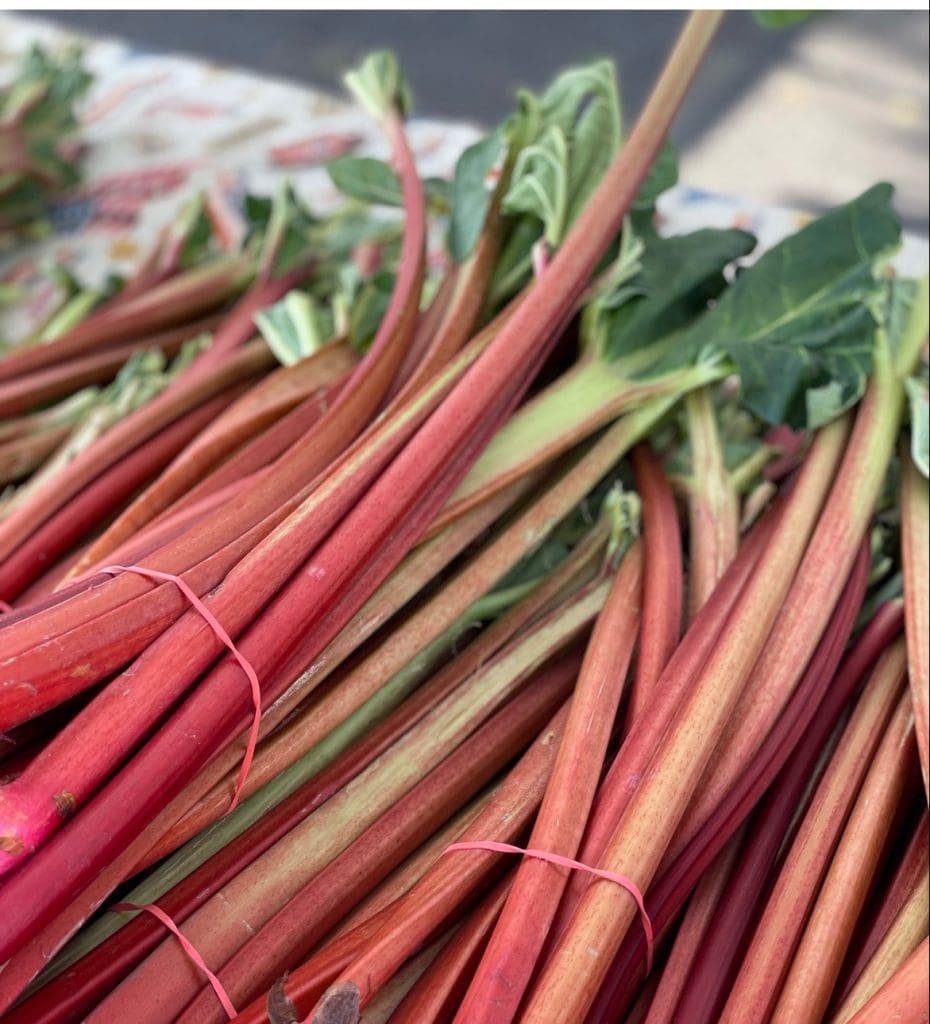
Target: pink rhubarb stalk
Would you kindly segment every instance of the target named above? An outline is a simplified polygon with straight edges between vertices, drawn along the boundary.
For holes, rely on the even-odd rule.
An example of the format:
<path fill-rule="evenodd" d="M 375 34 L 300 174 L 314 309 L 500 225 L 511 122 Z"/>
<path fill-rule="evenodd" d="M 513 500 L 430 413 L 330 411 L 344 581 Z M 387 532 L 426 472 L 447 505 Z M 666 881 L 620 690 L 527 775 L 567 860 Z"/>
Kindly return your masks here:
<path fill-rule="evenodd" d="M 926 583 L 930 576 L 930 493 L 927 481 L 921 476 L 907 450 L 901 451 L 901 537 L 908 649 L 909 677 L 913 701 L 917 740 L 925 791 L 930 795 L 930 597 Z"/>
<path fill-rule="evenodd" d="M 638 630 L 643 556 L 639 543 L 626 554 L 589 642 L 556 763 L 528 845 L 573 859 L 581 841 L 624 686 Z M 529 857 L 521 863 L 500 918 L 456 1017 L 457 1022 L 506 1024 L 514 1018 L 531 977 L 567 880 L 567 870 Z"/>

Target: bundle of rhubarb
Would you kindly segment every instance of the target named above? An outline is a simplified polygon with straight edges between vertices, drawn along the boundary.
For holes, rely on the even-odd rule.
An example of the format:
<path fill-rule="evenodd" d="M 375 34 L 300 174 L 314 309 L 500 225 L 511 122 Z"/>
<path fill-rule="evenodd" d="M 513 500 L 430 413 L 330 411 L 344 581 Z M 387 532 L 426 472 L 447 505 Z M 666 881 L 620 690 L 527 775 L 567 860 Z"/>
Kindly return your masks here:
<path fill-rule="evenodd" d="M 62 391 L 32 391 L 15 413 L 47 425 L 75 382 L 74 361 L 109 355 L 108 374 L 196 316 L 213 317 L 212 336 L 150 397 L 44 475 L 19 487 L 0 521 L 0 771 L 0 1011 L 5 1022 L 178 1022 L 547 1024 L 927 1021 L 928 526 L 926 352 L 929 283 L 894 277 L 889 264 L 901 239 L 889 185 L 877 185 L 761 255 L 745 231 L 709 229 L 668 237 L 656 231 L 655 199 L 677 176 L 665 136 L 713 37 L 719 15 L 691 15 L 632 131 L 624 132 L 613 69 L 603 62 L 568 70 L 460 156 L 452 181 L 421 181 L 405 134 L 411 96 L 392 56 L 376 53 L 345 81 L 385 132 L 391 161 L 345 156 L 329 172 L 350 203 L 327 221 L 312 217 L 289 192 L 252 209 L 261 224 L 233 255 L 241 297 L 218 288 L 209 305 L 170 240 L 167 276 L 151 269 L 59 334 L 5 357 L 4 388 L 61 369 Z M 426 236 L 442 238 L 444 260 L 427 267 Z"/>

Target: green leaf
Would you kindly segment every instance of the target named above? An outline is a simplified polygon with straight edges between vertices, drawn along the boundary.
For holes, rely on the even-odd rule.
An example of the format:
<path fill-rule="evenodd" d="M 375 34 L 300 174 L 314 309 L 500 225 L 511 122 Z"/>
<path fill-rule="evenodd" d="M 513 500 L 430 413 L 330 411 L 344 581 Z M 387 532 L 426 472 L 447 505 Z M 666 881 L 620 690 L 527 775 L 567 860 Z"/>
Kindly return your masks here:
<path fill-rule="evenodd" d="M 411 106 L 410 91 L 395 56 L 388 51 L 378 51 L 368 56 L 357 70 L 347 73 L 344 77 L 345 84 L 372 117 L 379 121 L 392 107 L 403 117 L 408 116 Z"/>
<path fill-rule="evenodd" d="M 646 245 L 641 258 L 641 271 L 625 285 L 625 302 L 619 302 L 604 315 L 602 350 L 605 357 L 612 361 L 649 348 L 655 341 L 683 327 L 706 308 L 709 302 L 727 286 L 723 271 L 732 262 L 748 255 L 755 246 L 755 237 L 743 231 L 704 229 L 686 235 L 652 239 Z"/>
<path fill-rule="evenodd" d="M 213 224 L 208 214 L 204 194 L 199 192 L 183 209 L 174 228 L 177 237 L 181 239 L 179 262 L 182 267 L 192 267 L 202 259 L 210 248 L 213 237 Z"/>
<path fill-rule="evenodd" d="M 910 409 L 911 456 L 915 464 L 924 477 L 930 477 L 930 417 L 928 411 L 928 384 L 926 379 L 908 378 L 905 383 Z"/>
<path fill-rule="evenodd" d="M 630 217 L 635 230 L 644 235 L 656 234 L 653 224 L 657 199 L 663 193 L 678 183 L 678 162 L 677 151 L 670 142 L 665 142 L 653 163 L 648 175 L 632 205 Z"/>
<path fill-rule="evenodd" d="M 553 246 L 559 243 L 566 227 L 569 199 L 568 144 L 563 131 L 557 126 L 550 126 L 537 141 L 521 150 L 515 165 L 512 184 L 502 202 L 502 209 L 509 214 L 529 213 L 542 221 L 544 238 Z"/>
<path fill-rule="evenodd" d="M 542 112 L 545 123 L 559 125 L 570 142 L 569 193 L 566 227 L 573 223 L 596 188 L 615 155 L 621 141 L 621 120 L 618 93 L 613 62 L 598 61 L 588 65 L 571 69 L 559 75 L 542 97 Z"/>
<path fill-rule="evenodd" d="M 619 146 L 621 130 L 619 104 L 612 63 L 600 61 L 561 73 L 539 101 L 525 93 L 522 97 L 522 110 L 513 132 L 527 141 L 517 156 L 510 186 L 501 204 L 505 212 L 530 214 L 542 221 L 544 238 L 551 245 L 558 245 L 596 188 Z M 531 136 L 537 124 L 540 128 Z"/>
<path fill-rule="evenodd" d="M 388 164 L 383 161 L 368 157 L 344 156 L 328 163 L 326 169 L 334 185 L 344 194 L 365 203 L 398 207 L 403 206 L 403 194 L 398 177 Z"/>
<path fill-rule="evenodd" d="M 855 200 L 827 213 L 772 249 L 739 276 L 714 307 L 678 339 L 679 346 L 692 352 L 718 345 L 733 358 L 741 378 L 742 398 L 747 407 L 767 423 L 787 423 L 795 428 L 816 427 L 856 402 L 862 395 L 872 363 L 873 344 L 881 305 L 882 284 L 876 279 L 876 266 L 898 246 L 901 227 L 891 207 L 892 186 L 880 183 Z"/>
<path fill-rule="evenodd" d="M 387 310 L 394 287 L 394 276 L 388 272 L 380 271 L 364 283 L 351 310 L 349 325 L 349 341 L 358 351 L 365 351 L 374 338 Z"/>
<path fill-rule="evenodd" d="M 484 226 L 494 186 L 489 183 L 489 175 L 503 155 L 505 144 L 503 130 L 499 129 L 463 151 L 457 162 L 451 189 L 451 213 L 449 233 L 449 246 L 453 260 L 458 263 L 464 262 L 472 253 Z"/>
<path fill-rule="evenodd" d="M 333 337 L 332 318 L 321 309 L 309 294 L 294 289 L 281 300 L 255 315 L 254 322 L 281 365 L 290 366 L 317 351 Z"/>
<path fill-rule="evenodd" d="M 306 261 L 312 249 L 310 239 L 318 221 L 296 194 L 289 183 L 283 183 L 272 199 L 247 195 L 244 201 L 244 210 L 249 227 L 246 242 L 254 244 L 255 239 L 260 239 L 260 264 L 264 270 L 282 274 Z"/>

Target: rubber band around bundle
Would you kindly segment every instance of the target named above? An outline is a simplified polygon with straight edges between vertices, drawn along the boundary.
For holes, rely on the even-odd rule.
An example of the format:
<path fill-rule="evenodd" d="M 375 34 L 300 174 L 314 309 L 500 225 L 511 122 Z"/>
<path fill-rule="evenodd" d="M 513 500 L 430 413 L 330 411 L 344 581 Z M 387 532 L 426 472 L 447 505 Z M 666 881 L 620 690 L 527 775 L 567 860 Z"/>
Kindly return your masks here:
<path fill-rule="evenodd" d="M 227 649 L 242 669 L 248 679 L 254 708 L 254 715 L 233 798 L 229 810 L 233 810 L 238 804 L 257 748 L 261 718 L 261 689 L 257 674 L 252 666 L 239 650 L 220 622 L 201 599 L 181 577 L 166 572 L 139 566 L 112 565 L 96 571 L 113 575 L 123 572 L 134 573 L 154 580 L 174 583 Z"/>
<path fill-rule="evenodd" d="M 129 903 L 119 903 L 112 907 L 112 911 L 142 911 L 150 913 L 166 927 L 178 940 L 184 952 L 192 962 L 204 973 L 229 1019 L 233 1020 L 239 1014 L 219 978 L 208 966 L 202 956 L 188 938 L 184 936 L 177 925 L 167 913 L 155 904 L 140 905 Z"/>
<path fill-rule="evenodd" d="M 444 850 L 442 854 L 457 851 L 479 850 L 518 855 L 540 860 L 565 868 L 582 871 L 616 884 L 630 893 L 637 905 L 642 923 L 646 944 L 646 966 L 647 974 L 651 971 L 654 951 L 654 932 L 651 920 L 645 906 L 643 893 L 633 880 L 619 873 L 591 866 L 558 854 L 491 841 L 456 842 Z"/>

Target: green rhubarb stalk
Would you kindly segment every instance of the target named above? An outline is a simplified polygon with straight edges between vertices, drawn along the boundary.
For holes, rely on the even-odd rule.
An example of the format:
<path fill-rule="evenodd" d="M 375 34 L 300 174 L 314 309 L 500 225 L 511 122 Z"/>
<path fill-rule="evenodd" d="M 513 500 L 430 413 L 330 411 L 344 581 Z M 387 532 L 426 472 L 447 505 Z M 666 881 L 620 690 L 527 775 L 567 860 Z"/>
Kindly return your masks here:
<path fill-rule="evenodd" d="M 718 379 L 724 372 L 722 362 L 705 362 L 642 381 L 627 378 L 618 367 L 609 364 L 585 362 L 569 372 L 523 406 L 495 436 L 465 478 L 437 520 L 434 529 L 446 524 L 487 496 L 527 472 L 547 464 L 620 416 L 663 399 L 673 401 L 689 390 Z"/>
<path fill-rule="evenodd" d="M 760 920 L 749 943 L 741 967 L 720 1018 L 720 1024 L 768 1024 L 802 932 L 841 832 L 900 696 L 905 668 L 905 652 L 903 639 L 888 648 L 876 666 L 820 782 L 781 869 Z"/>
<path fill-rule="evenodd" d="M 685 401 L 688 435 L 691 444 L 692 474 L 688 482 L 687 497 L 689 527 L 688 610 L 692 621 L 735 556 L 740 537 L 740 510 L 738 494 L 727 470 L 715 413 L 712 392 L 708 387 L 687 394 Z"/>
<path fill-rule="evenodd" d="M 457 932 L 453 931 L 445 934 L 427 946 L 400 969 L 385 987 L 366 1009 L 360 1018 L 360 1024 L 387 1024 L 394 1019 L 396 1010 L 410 991 L 456 936 Z"/>

